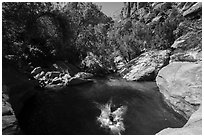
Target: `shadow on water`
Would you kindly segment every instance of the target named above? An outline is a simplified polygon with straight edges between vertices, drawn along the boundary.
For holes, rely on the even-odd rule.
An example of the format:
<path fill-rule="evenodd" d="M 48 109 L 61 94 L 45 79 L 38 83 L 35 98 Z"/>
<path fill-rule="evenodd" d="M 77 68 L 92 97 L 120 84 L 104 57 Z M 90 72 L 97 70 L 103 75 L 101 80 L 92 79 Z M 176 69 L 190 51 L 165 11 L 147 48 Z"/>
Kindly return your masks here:
<path fill-rule="evenodd" d="M 161 94 L 158 92 L 158 88 L 154 82 L 145 82 L 141 83 L 135 82 L 128 82 L 120 80 L 110 79 L 112 80 L 100 80 L 95 80 L 94 83 L 85 84 L 67 87 L 58 91 L 52 90 L 40 90 L 26 102 L 21 112 L 17 117 L 21 128 L 25 134 L 82 134 L 86 135 L 91 134 L 110 134 L 109 132 L 100 126 L 96 119 L 100 115 L 101 111 L 96 106 L 96 102 L 100 104 L 104 104 L 111 100 L 115 107 L 118 107 L 122 105 L 127 106 L 127 111 L 124 117 L 124 121 L 125 131 L 121 133 L 126 135 L 137 134 L 135 135 L 144 134 L 149 135 L 154 134 L 167 127 L 182 127 L 187 121 L 174 112 L 163 103 Z"/>

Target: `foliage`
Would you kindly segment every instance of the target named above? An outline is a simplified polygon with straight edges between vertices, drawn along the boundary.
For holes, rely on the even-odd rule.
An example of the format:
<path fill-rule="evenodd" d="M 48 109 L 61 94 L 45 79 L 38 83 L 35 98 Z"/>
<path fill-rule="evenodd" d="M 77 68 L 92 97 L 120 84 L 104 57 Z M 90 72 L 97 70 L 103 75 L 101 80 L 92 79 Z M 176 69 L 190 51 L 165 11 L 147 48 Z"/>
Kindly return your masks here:
<path fill-rule="evenodd" d="M 3 56 L 10 55 L 14 55 L 18 62 L 25 62 L 26 59 L 27 61 L 28 55 L 27 57 L 26 51 L 28 47 L 28 45 L 26 41 L 28 28 L 27 28 L 38 16 L 40 14 L 51 11 L 50 10 L 50 3 L 24 3 L 16 2 L 8 3 L 4 2 L 3 4 L 2 2 L 2 30 L 3 44 L 2 42 L 3 48 Z"/>
<path fill-rule="evenodd" d="M 176 3 L 138 3 L 134 2 L 126 3 L 117 20 L 113 21 L 111 17 L 108 17 L 102 12 L 100 7 L 90 2 L 79 2 L 61 3 L 57 2 L 53 3 L 35 2 L 17 2 L 19 3 L 12 2 L 8 3 L 4 2 L 2 5 L 2 24 L 3 54 L 3 58 L 14 59 L 20 67 L 24 65 L 32 64 L 34 66 L 42 66 L 47 67 L 54 62 L 59 60 L 63 61 L 67 60 L 71 64 L 77 65 L 81 64 L 90 54 L 93 55 L 88 58 L 90 61 L 96 59 L 106 70 L 115 69 L 114 63 L 114 59 L 116 56 L 120 56 L 128 62 L 142 53 L 149 50 L 156 49 L 169 49 L 177 37 L 179 37 L 188 30 L 184 27 L 191 25 L 188 21 L 182 21 L 184 20 L 178 8 Z M 129 14 L 126 16 L 122 15 L 124 14 Z M 183 26 L 181 22 L 185 23 Z"/>
<path fill-rule="evenodd" d="M 175 4 L 173 3 L 167 3 L 162 5 L 161 3 L 161 7 L 157 9 L 159 10 L 154 10 L 153 5 L 152 7 L 150 2 L 149 4 L 146 3 L 142 5 L 147 7 L 140 7 L 148 12 L 144 14 L 144 16 L 140 13 L 140 9 L 137 9 L 137 11 L 132 13 L 132 14 L 129 18 L 125 18 L 123 17 L 115 23 L 112 29 L 109 33 L 110 33 L 110 40 L 115 46 L 117 51 L 118 50 L 119 50 L 121 55 L 127 60 L 125 61 L 129 61 L 144 52 L 148 50 L 155 49 L 168 49 L 172 45 L 176 38 L 176 36 L 174 32 L 177 28 L 179 24 L 183 19 Z M 157 17 L 157 21 L 153 21 L 153 17 Z M 137 17 L 140 16 L 139 18 Z"/>
<path fill-rule="evenodd" d="M 100 8 L 92 3 L 43 3 L 29 2 L 23 3 L 19 2 L 8 3 L 4 2 L 2 7 L 3 11 L 3 15 L 2 19 L 3 23 L 3 57 L 7 57 L 11 55 L 15 57 L 19 63 L 25 65 L 29 63 L 35 66 L 47 66 L 51 63 L 57 60 L 68 60 L 71 64 L 76 64 L 85 58 L 87 52 L 93 52 L 99 56 L 106 52 L 101 50 L 104 48 L 102 47 L 106 42 L 107 37 L 105 36 L 112 20 L 100 11 Z"/>

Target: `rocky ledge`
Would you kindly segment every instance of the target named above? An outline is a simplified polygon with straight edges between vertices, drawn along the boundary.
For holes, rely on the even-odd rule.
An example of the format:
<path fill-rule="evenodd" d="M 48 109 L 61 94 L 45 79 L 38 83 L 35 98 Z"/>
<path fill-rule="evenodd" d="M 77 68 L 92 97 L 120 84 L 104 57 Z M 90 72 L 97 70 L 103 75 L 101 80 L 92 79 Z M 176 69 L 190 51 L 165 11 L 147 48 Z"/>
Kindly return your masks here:
<path fill-rule="evenodd" d="M 61 88 L 65 86 L 68 86 L 80 84 L 90 82 L 92 82 L 91 78 L 93 77 L 93 74 L 84 72 L 79 72 L 71 76 L 71 75 L 68 70 L 66 72 L 58 70 L 50 71 L 43 70 L 41 67 L 35 67 L 31 72 L 32 77 L 37 80 L 39 81 L 41 87 L 46 88 Z"/>
<path fill-rule="evenodd" d="M 147 52 L 146 52 L 142 54 L 138 57 L 132 60 L 121 69 L 119 73 L 123 76 L 122 77 L 128 80 L 133 81 L 147 81 L 154 80 L 156 77 L 158 72 L 163 66 L 167 65 L 169 60 L 169 56 L 170 50 L 155 50 Z"/>

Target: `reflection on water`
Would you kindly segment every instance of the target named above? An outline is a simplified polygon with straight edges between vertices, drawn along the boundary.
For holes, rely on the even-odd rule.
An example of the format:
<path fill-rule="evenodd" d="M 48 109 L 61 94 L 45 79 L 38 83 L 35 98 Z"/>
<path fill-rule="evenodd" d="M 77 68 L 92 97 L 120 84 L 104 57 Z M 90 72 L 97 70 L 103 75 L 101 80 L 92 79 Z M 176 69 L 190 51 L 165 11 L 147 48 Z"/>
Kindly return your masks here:
<path fill-rule="evenodd" d="M 117 134 L 128 134 L 126 135 L 135 134 L 135 135 L 144 134 L 149 135 L 154 134 L 167 127 L 180 127 L 184 125 L 186 121 L 179 115 L 175 113 L 169 108 L 164 103 L 156 85 L 154 82 L 145 82 L 141 83 L 135 82 L 127 82 L 123 80 L 113 79 L 98 79 L 91 83 L 67 87 L 58 91 L 40 91 L 26 102 L 24 107 L 19 117 L 19 122 L 22 129 L 24 130 L 25 134 L 86 134 L 84 135 L 93 134 L 113 134 L 113 132 Z M 113 123 L 118 120 L 118 124 L 123 124 L 120 132 L 115 128 Z M 125 114 L 121 113 L 114 116 L 114 113 L 118 113 L 120 109 L 124 109 Z M 102 125 L 106 118 L 106 125 L 110 127 L 105 129 Z M 96 102 L 101 105 L 96 106 Z M 107 110 L 106 113 L 102 110 Z M 111 105 L 109 104 L 111 99 Z M 101 122 L 98 122 L 99 118 Z"/>

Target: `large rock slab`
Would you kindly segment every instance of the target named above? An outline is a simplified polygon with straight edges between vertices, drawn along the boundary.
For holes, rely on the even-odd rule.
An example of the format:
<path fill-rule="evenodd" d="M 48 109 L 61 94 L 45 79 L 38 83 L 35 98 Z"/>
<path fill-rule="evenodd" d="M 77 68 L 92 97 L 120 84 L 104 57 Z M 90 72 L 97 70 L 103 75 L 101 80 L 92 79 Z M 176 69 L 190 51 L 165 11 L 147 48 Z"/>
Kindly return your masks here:
<path fill-rule="evenodd" d="M 168 63 L 169 59 L 169 55 L 170 51 L 168 50 L 164 50 L 158 51 L 154 50 L 154 51 L 145 52 L 138 57 L 132 60 L 127 64 L 123 67 L 119 73 L 126 79 L 132 81 L 142 81 L 146 80 L 148 81 L 155 80 L 155 78 L 159 70 Z"/>
<path fill-rule="evenodd" d="M 187 119 L 191 116 L 193 112 L 195 112 L 198 108 L 202 101 L 202 64 L 200 63 L 180 62 L 173 62 L 175 63 L 171 63 L 165 67 L 160 70 L 157 77 L 156 78 L 156 82 L 158 86 L 160 91 L 164 96 L 165 100 L 169 106 L 173 108 L 174 110 L 182 115 Z"/>
<path fill-rule="evenodd" d="M 196 112 L 192 114 L 192 115 L 186 124 L 181 128 L 168 128 L 163 130 L 156 134 L 159 135 L 202 135 L 202 107 L 200 107 Z"/>

